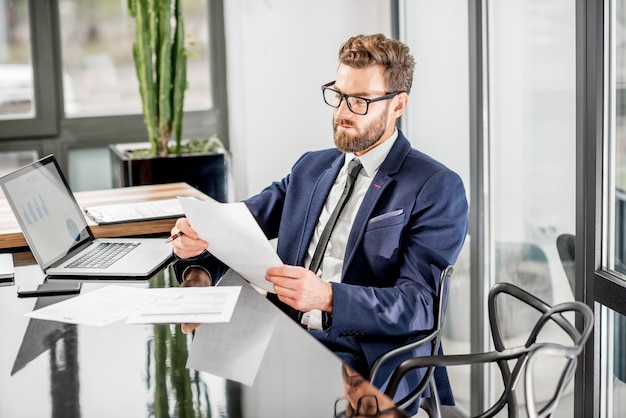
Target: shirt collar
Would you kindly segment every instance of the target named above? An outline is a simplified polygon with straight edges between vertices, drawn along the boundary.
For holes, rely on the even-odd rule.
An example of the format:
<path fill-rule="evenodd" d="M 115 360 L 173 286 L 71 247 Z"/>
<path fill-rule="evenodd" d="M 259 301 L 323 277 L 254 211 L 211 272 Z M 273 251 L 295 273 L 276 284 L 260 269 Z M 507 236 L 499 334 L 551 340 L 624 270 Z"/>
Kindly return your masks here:
<path fill-rule="evenodd" d="M 394 131 L 390 137 L 366 153 L 358 157 L 363 167 L 363 171 L 368 177 L 372 177 L 376 172 L 389 153 L 398 136 L 398 130 L 394 128 Z M 346 166 L 355 157 L 354 153 L 349 152 L 345 154 L 344 166 Z"/>

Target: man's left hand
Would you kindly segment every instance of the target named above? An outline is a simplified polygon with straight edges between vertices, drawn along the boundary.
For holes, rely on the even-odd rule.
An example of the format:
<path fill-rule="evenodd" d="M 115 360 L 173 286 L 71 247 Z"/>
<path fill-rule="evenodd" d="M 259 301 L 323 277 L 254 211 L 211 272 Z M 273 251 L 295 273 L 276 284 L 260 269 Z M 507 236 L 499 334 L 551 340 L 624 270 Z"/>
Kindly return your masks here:
<path fill-rule="evenodd" d="M 266 279 L 274 284 L 274 290 L 280 300 L 295 309 L 301 311 L 306 312 L 315 309 L 331 313 L 332 311 L 332 288 L 331 284 L 324 281 L 313 272 L 303 267 L 283 265 L 281 266 L 269 268 L 266 273 Z"/>

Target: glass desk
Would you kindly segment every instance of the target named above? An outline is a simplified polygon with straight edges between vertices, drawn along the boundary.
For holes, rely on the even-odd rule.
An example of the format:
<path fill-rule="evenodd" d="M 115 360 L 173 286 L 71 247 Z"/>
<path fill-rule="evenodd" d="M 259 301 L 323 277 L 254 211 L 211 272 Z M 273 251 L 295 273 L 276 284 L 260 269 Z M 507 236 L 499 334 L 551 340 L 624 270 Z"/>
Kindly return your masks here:
<path fill-rule="evenodd" d="M 255 417 L 333 417 L 336 400 L 345 397 L 341 360 L 332 353 L 234 273 L 225 276 L 219 285 L 242 285 L 242 290 L 230 324 L 218 324 L 229 327 L 234 340 L 223 338 L 222 345 L 245 344 L 250 335 L 245 326 L 257 318 L 260 313 L 276 320 L 253 383 L 249 385 L 185 367 L 192 344 L 199 344 L 198 338 L 213 333 L 196 331 L 196 336 L 182 334 L 178 325 L 127 325 L 123 321 L 104 327 L 93 327 L 32 319 L 23 315 L 32 310 L 69 297 L 17 298 L 16 286 L 43 282 L 44 276 L 37 265 L 16 267 L 15 285 L 0 287 L 0 417 Z M 176 285 L 169 269 L 156 275 L 149 283 L 125 282 L 130 286 L 146 287 Z M 84 282 L 81 294 L 107 284 Z"/>

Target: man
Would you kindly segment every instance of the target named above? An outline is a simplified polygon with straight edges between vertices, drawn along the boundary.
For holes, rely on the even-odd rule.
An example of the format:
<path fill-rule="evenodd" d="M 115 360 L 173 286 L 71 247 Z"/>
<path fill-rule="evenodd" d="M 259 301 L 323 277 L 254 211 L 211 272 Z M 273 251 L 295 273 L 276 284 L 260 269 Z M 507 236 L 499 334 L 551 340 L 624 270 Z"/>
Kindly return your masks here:
<path fill-rule="evenodd" d="M 275 293 L 267 296 L 340 357 L 350 367 L 366 377 L 376 357 L 394 348 L 420 338 L 433 324 L 433 299 L 436 295 L 441 269 L 456 262 L 467 232 L 467 203 L 464 187 L 459 176 L 436 161 L 415 149 L 395 126 L 397 120 L 405 111 L 412 82 L 414 62 L 406 45 L 379 35 L 352 37 L 340 47 L 336 80 L 322 86 L 324 101 L 334 109 L 333 124 L 335 148 L 306 153 L 294 165 L 290 174 L 244 202 L 269 239 L 278 238 L 277 251 L 285 265 L 269 268 L 265 278 L 274 284 Z M 210 243 L 202 241 L 184 218 L 178 220 L 171 233 L 183 232 L 184 236 L 173 241 L 174 252 L 178 259 L 175 268 L 184 285 L 208 284 L 220 277 L 227 268 L 210 255 Z M 325 229 L 350 177 L 356 179 L 327 244 L 315 253 L 320 241 L 325 242 Z M 453 403 L 445 369 L 436 373 L 442 403 Z M 372 382 L 381 389 L 397 363 L 384 365 L 379 374 L 384 380 Z M 355 157 L 362 163 L 350 174 L 346 171 Z M 428 346 L 412 355 L 428 354 Z"/>

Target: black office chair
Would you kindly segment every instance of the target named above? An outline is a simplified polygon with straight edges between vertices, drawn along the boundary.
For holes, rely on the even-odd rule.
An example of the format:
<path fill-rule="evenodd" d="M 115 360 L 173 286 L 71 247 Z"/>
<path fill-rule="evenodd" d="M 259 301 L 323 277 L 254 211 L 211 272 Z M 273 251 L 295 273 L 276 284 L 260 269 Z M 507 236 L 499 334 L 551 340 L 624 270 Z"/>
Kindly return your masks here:
<path fill-rule="evenodd" d="M 510 283 L 497 283 L 490 291 L 488 300 L 489 318 L 495 351 L 471 354 L 416 357 L 405 361 L 396 368 L 385 391 L 386 395 L 393 397 L 403 376 L 414 369 L 438 366 L 448 367 L 462 365 L 495 363 L 499 366 L 503 383 L 502 393 L 499 399 L 488 409 L 475 417 L 482 418 L 493 417 L 507 406 L 509 417 L 518 417 L 516 390 L 520 379 L 524 378 L 524 386 L 526 410 L 529 417 L 547 417 L 553 413 L 567 385 L 574 376 L 578 357 L 581 353 L 586 342 L 591 335 L 593 327 L 593 311 L 582 302 L 565 302 L 552 307 L 533 295 Z M 504 347 L 500 326 L 498 322 L 498 297 L 504 294 L 509 295 L 530 306 L 538 312 L 539 316 L 524 345 L 508 348 Z M 544 356 L 557 356 L 564 359 L 565 363 L 551 396 L 545 405 L 539 408 L 535 399 L 535 389 L 545 394 L 550 388 L 535 388 L 533 384 L 533 366 Z M 539 342 L 538 337 L 545 338 L 544 327 L 548 324 L 556 324 L 573 342 L 567 345 L 551 342 Z M 571 312 L 581 314 L 584 323 L 582 331 L 578 331 L 573 323 L 562 314 Z M 438 405 L 434 405 L 435 413 L 425 410 L 431 418 L 440 416 Z M 513 366 L 512 370 L 509 361 Z"/>
<path fill-rule="evenodd" d="M 399 347 L 380 356 L 374 363 L 370 372 L 370 382 L 373 382 L 379 372 L 381 365 L 385 362 L 399 355 L 411 352 L 417 348 L 430 343 L 432 355 L 437 355 L 440 349 L 441 337 L 445 315 L 445 310 L 446 296 L 448 292 L 450 279 L 453 273 L 453 266 L 448 266 L 440 273 L 440 280 L 438 292 L 438 296 L 434 301 L 434 314 L 435 322 L 432 328 L 427 335 L 420 339 L 409 344 Z M 426 373 L 421 380 L 418 386 L 401 400 L 396 402 L 396 408 L 403 410 L 411 405 L 422 395 L 426 388 L 430 385 L 430 397 L 422 397 L 420 401 L 420 408 L 431 412 L 433 417 L 438 417 L 439 406 L 440 402 L 435 382 L 434 376 L 435 366 L 427 368 Z"/>

